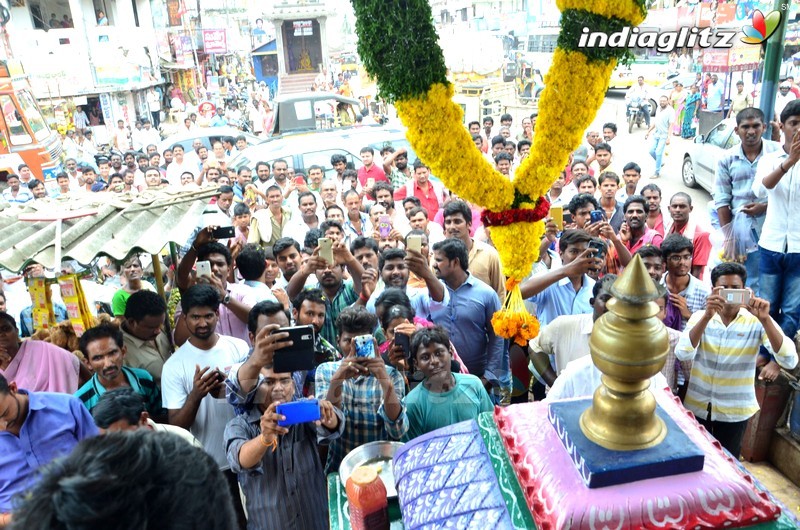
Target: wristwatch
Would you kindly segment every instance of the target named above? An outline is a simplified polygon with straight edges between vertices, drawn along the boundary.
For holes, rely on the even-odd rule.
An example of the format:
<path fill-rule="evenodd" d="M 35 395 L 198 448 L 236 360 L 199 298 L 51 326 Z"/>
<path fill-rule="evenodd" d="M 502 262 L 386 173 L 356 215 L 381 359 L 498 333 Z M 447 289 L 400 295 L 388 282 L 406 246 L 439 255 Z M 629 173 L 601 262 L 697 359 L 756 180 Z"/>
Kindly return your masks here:
<path fill-rule="evenodd" d="M 222 305 L 227 305 L 230 301 L 231 297 L 230 292 L 226 292 L 226 293 L 221 302 Z"/>

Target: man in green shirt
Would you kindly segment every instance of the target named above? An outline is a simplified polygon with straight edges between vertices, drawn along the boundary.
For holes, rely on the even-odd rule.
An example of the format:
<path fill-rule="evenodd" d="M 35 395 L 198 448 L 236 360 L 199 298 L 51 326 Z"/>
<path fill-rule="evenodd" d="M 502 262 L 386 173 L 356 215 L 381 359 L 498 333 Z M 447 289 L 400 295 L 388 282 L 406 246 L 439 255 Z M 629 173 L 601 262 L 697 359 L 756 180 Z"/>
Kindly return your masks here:
<path fill-rule="evenodd" d="M 476 419 L 480 413 L 493 411 L 493 404 L 480 379 L 474 375 L 455 373 L 451 371 L 450 341 L 446 329 L 438 327 L 424 328 L 415 332 L 411 338 L 411 355 L 415 368 L 423 373 L 425 377 L 422 383 L 413 389 L 406 397 L 406 404 L 409 427 L 407 435 L 409 440 L 443 427 L 471 419 Z"/>

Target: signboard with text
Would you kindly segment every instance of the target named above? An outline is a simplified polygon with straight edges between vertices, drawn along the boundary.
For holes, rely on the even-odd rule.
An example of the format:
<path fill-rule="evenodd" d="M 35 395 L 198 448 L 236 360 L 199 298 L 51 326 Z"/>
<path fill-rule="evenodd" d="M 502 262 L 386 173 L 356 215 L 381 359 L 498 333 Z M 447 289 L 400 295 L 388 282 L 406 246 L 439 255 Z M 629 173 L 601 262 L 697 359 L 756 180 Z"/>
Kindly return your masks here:
<path fill-rule="evenodd" d="M 301 20 L 299 21 L 293 21 L 294 36 L 309 36 L 313 35 L 312 20 Z"/>
<path fill-rule="evenodd" d="M 227 53 L 226 29 L 203 29 L 203 43 L 205 54 L 223 54 Z"/>

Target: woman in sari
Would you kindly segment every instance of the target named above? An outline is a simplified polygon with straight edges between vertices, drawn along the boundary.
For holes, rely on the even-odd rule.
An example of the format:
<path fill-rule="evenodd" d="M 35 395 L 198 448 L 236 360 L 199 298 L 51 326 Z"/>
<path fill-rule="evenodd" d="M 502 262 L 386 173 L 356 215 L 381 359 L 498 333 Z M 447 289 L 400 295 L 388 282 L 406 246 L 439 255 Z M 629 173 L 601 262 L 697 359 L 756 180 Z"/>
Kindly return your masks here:
<path fill-rule="evenodd" d="M 681 124 L 681 134 L 682 138 L 694 138 L 696 134 L 696 130 L 693 124 L 701 101 L 701 97 L 697 85 L 692 85 L 690 88 L 690 92 L 684 103 L 684 115 Z"/>
<path fill-rule="evenodd" d="M 680 82 L 676 81 L 674 83 L 674 89 L 670 95 L 670 102 L 675 112 L 676 118 L 671 133 L 678 136 L 681 132 L 681 125 L 683 121 L 685 113 L 685 101 L 688 94 L 683 90 L 683 86 Z"/>

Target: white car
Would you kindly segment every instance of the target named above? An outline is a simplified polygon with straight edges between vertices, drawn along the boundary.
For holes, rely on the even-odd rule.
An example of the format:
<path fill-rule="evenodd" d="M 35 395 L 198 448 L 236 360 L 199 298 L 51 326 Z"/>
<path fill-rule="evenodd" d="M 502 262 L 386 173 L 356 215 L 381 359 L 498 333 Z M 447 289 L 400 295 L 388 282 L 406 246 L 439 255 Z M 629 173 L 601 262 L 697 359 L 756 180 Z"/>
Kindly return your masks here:
<path fill-rule="evenodd" d="M 360 167 L 360 149 L 370 145 L 375 151 L 375 163 L 380 167 L 381 163 L 379 152 L 384 146 L 391 146 L 396 150 L 402 147 L 408 151 L 408 164 L 413 164 L 417 157 L 405 136 L 405 128 L 396 126 L 385 126 L 367 126 L 290 135 L 276 138 L 258 145 L 250 147 L 235 155 L 230 161 L 227 167 L 237 169 L 243 165 L 255 170 L 255 164 L 261 161 L 268 162 L 271 166 L 276 159 L 284 159 L 290 168 L 307 170 L 311 165 L 318 165 L 324 168 L 326 177 L 333 177 L 335 173 L 329 160 L 333 154 L 341 154 L 356 167 Z"/>
<path fill-rule="evenodd" d="M 696 74 L 692 73 L 684 73 L 673 77 L 655 87 L 648 87 L 649 104 L 650 106 L 651 116 L 655 116 L 658 106 L 658 102 L 661 96 L 666 96 L 668 99 L 674 88 L 672 83 L 677 80 L 681 83 L 684 89 L 688 93 L 690 85 L 695 83 L 696 79 Z"/>
<path fill-rule="evenodd" d="M 723 152 L 739 144 L 741 140 L 734 132 L 736 125 L 735 119 L 731 118 L 722 121 L 712 128 L 707 135 L 698 135 L 691 146 L 684 155 L 681 174 L 683 182 L 687 187 L 694 188 L 701 187 L 713 194 L 714 180 L 717 164 L 721 157 Z"/>
<path fill-rule="evenodd" d="M 235 127 L 225 126 L 223 127 L 201 127 L 191 131 L 178 133 L 163 140 L 158 145 L 159 153 L 163 153 L 167 149 L 171 149 L 174 145 L 179 144 L 183 146 L 186 153 L 193 149 L 193 143 L 196 139 L 200 139 L 207 148 L 211 151 L 213 142 L 229 136 L 235 138 L 240 135 L 246 136 L 249 147 L 265 141 L 265 138 L 261 138 L 252 134 L 243 132 Z"/>

